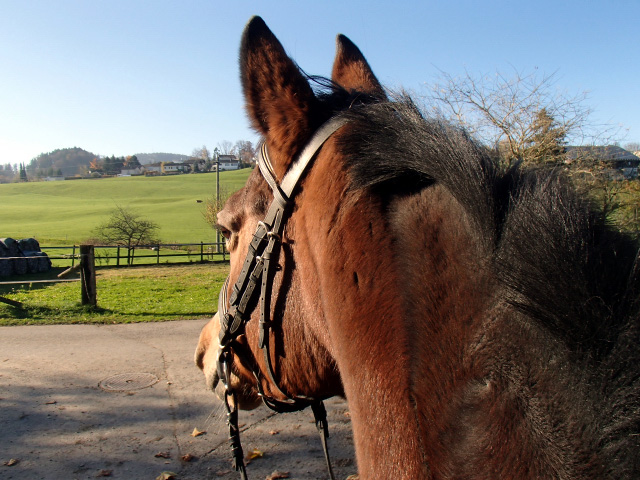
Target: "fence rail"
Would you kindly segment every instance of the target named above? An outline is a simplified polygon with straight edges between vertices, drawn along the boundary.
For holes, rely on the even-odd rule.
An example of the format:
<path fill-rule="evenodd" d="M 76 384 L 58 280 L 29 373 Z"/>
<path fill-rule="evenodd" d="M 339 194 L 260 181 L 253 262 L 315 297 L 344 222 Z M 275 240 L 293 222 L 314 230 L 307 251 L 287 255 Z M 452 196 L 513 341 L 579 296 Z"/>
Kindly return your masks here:
<path fill-rule="evenodd" d="M 81 245 L 79 248 L 79 254 L 72 260 L 78 259 L 78 263 L 58 275 L 58 278 L 37 280 L 0 282 L 0 285 L 13 286 L 28 283 L 29 285 L 36 284 L 47 284 L 63 282 L 74 282 L 79 280 L 81 284 L 81 301 L 82 305 L 86 305 L 97 306 L 94 246 L 90 245 Z M 19 308 L 23 307 L 23 303 L 0 295 L 0 302 Z M 61 278 L 80 270 L 80 278 L 75 278 L 71 279 Z M 24 257 L 13 257 L 19 259 Z"/>
<path fill-rule="evenodd" d="M 160 264 L 162 259 L 167 263 L 185 263 L 224 262 L 228 261 L 228 252 L 224 243 L 209 243 L 202 242 L 185 244 L 164 244 L 146 245 L 129 248 L 122 246 L 94 245 L 82 245 L 41 247 L 41 251 L 46 253 L 53 267 L 68 268 L 55 279 L 20 279 L 21 275 L 17 275 L 9 281 L 0 281 L 0 287 L 28 284 L 45 284 L 74 281 L 81 281 L 82 305 L 96 305 L 96 289 L 95 270 L 96 266 L 109 266 L 122 267 L 127 266 Z M 26 262 L 44 257 L 35 257 L 0 257 L 0 261 L 21 261 Z M 22 309 L 22 303 L 5 297 L 0 296 L 0 303 L 5 303 Z M 80 278 L 67 279 L 63 277 L 78 270 L 81 272 Z M 25 271 L 29 272 L 25 264 Z"/>
<path fill-rule="evenodd" d="M 211 243 L 202 242 L 198 243 L 182 243 L 143 245 L 135 246 L 130 249 L 125 246 L 109 245 L 94 245 L 96 266 L 112 266 L 121 267 L 137 265 L 148 265 L 164 263 L 223 262 L 228 261 L 228 252 L 224 243 Z M 78 258 L 79 246 L 44 246 L 40 249 L 47 254 L 55 267 L 73 267 Z"/>

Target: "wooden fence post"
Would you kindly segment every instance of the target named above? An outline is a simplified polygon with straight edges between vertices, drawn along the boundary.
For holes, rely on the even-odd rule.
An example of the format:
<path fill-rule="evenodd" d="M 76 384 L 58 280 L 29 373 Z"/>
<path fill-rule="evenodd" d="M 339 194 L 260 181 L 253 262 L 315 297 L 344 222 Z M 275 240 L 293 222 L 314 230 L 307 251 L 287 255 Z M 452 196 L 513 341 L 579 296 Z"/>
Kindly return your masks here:
<path fill-rule="evenodd" d="M 82 305 L 86 305 L 97 306 L 96 276 L 95 269 L 95 258 L 93 245 L 80 245 L 81 269 L 81 287 Z"/>

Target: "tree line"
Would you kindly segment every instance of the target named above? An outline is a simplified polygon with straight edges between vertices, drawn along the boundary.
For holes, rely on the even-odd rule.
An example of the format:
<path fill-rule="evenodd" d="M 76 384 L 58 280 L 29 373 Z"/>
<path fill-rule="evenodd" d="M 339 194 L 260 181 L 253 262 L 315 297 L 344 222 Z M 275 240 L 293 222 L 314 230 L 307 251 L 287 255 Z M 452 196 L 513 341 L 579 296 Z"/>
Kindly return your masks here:
<path fill-rule="evenodd" d="M 101 156 L 77 147 L 72 148 L 58 149 L 51 152 L 42 153 L 25 164 L 10 163 L 0 164 L 0 183 L 7 183 L 21 181 L 34 181 L 49 177 L 86 177 L 94 175 L 119 175 L 122 169 L 133 169 L 142 166 L 137 155 L 119 156 Z M 256 147 L 251 141 L 239 140 L 234 143 L 224 140 L 217 145 L 213 152 L 209 151 L 206 146 L 194 149 L 189 158 L 200 160 L 196 167 L 196 171 L 210 171 L 215 162 L 215 155 L 234 155 L 238 157 L 241 169 L 255 164 Z M 146 157 L 148 154 L 140 154 Z"/>
<path fill-rule="evenodd" d="M 94 174 L 116 175 L 120 174 L 123 169 L 127 169 L 132 170 L 141 167 L 141 165 L 136 155 L 121 157 L 116 157 L 112 155 L 111 157 L 99 158 L 94 158 L 89 165 L 89 173 Z"/>

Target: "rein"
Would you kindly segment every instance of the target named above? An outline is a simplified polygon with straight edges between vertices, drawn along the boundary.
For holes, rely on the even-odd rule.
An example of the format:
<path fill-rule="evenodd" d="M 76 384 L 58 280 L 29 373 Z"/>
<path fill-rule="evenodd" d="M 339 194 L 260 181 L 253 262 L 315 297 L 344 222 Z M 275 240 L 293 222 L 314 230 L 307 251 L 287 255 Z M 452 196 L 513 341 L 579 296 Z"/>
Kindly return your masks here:
<path fill-rule="evenodd" d="M 273 281 L 279 256 L 283 230 L 293 208 L 293 196 L 303 175 L 312 163 L 322 144 L 347 122 L 345 118 L 334 117 L 321 126 L 294 161 L 280 183 L 278 183 L 264 142 L 257 157 L 260 171 L 272 190 L 274 198 L 264 219 L 258 223 L 239 276 L 232 288 L 231 296 L 227 299 L 229 277 L 225 282 L 220 295 L 218 310 L 220 315 L 219 354 L 217 364 L 217 375 L 225 387 L 225 402 L 230 432 L 230 440 L 234 461 L 234 468 L 239 471 L 243 480 L 247 479 L 239 433 L 236 395 L 231 386 L 232 349 L 238 337 L 245 333 L 245 326 L 259 302 L 260 312 L 258 346 L 262 349 L 269 383 L 269 389 L 276 392 L 286 400 L 280 400 L 266 395 L 262 386 L 263 373 L 254 364 L 251 370 L 257 382 L 258 392 L 265 405 L 278 413 L 298 411 L 310 406 L 314 414 L 316 425 L 321 438 L 330 478 L 334 479 L 327 446 L 328 426 L 323 400 L 302 396 L 292 396 L 284 392 L 276 380 L 270 357 L 269 332 L 274 322 L 270 318 L 270 309 Z M 240 349 L 236 348 L 235 352 L 238 357 Z"/>

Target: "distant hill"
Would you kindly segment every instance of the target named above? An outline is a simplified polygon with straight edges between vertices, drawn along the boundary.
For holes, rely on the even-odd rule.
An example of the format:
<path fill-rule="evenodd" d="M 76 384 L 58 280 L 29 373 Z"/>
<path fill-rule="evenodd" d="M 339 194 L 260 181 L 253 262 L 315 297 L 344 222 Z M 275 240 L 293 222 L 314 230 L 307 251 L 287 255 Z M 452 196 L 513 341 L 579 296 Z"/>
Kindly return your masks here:
<path fill-rule="evenodd" d="M 34 158 L 26 167 L 28 175 L 42 176 L 72 176 L 87 170 L 91 161 L 98 156 L 93 153 L 77 147 L 72 148 L 58 149 L 48 153 L 43 153 Z"/>
<path fill-rule="evenodd" d="M 47 153 L 43 153 L 32 159 L 26 167 L 29 178 L 40 178 L 50 176 L 63 176 L 68 177 L 78 175 L 86 175 L 89 170 L 89 166 L 92 161 L 101 157 L 93 153 L 78 147 L 59 149 Z M 142 154 L 135 154 L 141 164 L 145 164 L 163 162 L 182 162 L 188 159 L 188 155 L 175 154 L 169 153 L 140 153 Z"/>
<path fill-rule="evenodd" d="M 141 164 L 146 164 L 164 162 L 174 162 L 179 163 L 191 158 L 187 155 L 168 153 L 139 153 L 135 155 Z"/>

